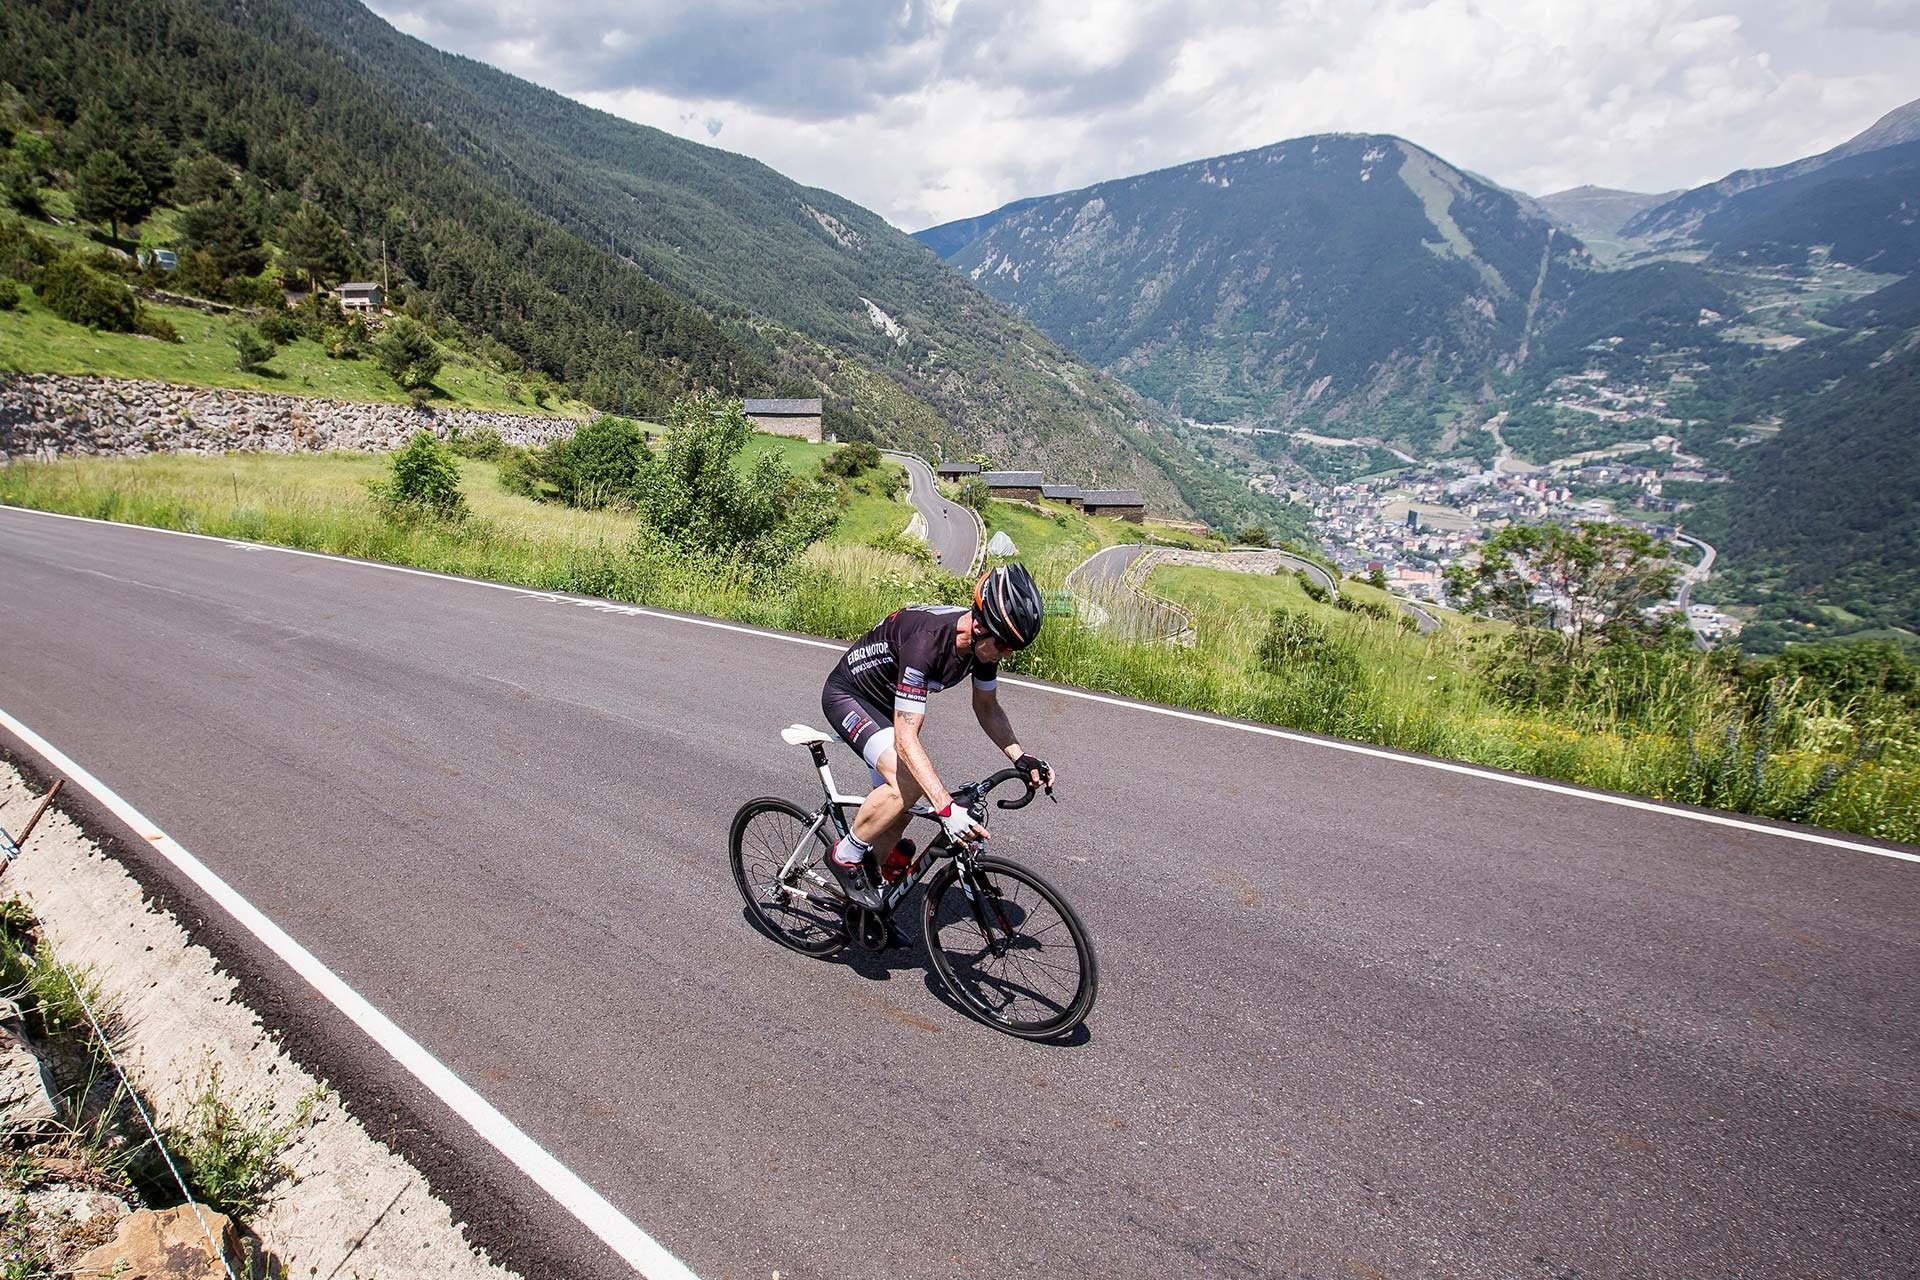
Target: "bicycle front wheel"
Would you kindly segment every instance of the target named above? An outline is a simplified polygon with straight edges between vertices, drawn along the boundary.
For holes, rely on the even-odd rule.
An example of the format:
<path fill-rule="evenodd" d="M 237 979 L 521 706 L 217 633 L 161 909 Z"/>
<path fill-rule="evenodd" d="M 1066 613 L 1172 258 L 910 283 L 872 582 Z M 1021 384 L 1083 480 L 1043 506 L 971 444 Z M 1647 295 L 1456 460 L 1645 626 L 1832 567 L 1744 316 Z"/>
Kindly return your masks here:
<path fill-rule="evenodd" d="M 929 883 L 923 904 L 922 924 L 933 965 L 949 992 L 972 1013 L 995 1027 L 1027 1039 L 1061 1036 L 1080 1024 L 1091 1010 L 1097 991 L 1097 966 L 1091 941 L 1072 906 L 1039 874 L 1003 858 L 975 857 L 968 885 L 963 883 L 957 862 L 944 867 Z"/>
<path fill-rule="evenodd" d="M 753 919 L 783 945 L 808 956 L 827 956 L 847 945 L 840 891 L 824 865 L 835 838 L 834 828 L 784 800 L 768 797 L 747 802 L 737 813 L 730 832 L 730 859 L 737 886 Z"/>

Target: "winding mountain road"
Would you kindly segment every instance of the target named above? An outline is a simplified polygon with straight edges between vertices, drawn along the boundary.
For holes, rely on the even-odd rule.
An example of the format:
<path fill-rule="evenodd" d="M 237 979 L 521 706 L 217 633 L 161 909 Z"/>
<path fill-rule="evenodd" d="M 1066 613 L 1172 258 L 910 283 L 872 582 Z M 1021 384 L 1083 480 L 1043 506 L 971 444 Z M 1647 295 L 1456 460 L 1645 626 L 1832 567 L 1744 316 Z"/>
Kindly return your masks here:
<path fill-rule="evenodd" d="M 949 501 L 939 493 L 934 472 L 924 460 L 912 454 L 887 450 L 885 454 L 903 463 L 910 479 L 909 501 L 926 520 L 928 542 L 942 567 L 955 574 L 967 574 L 979 552 L 980 528 L 975 515 L 961 504 Z"/>
<path fill-rule="evenodd" d="M 226 542 L 0 509 L 0 704 L 138 807 L 614 1206 L 705 1276 L 1303 1277 L 1903 1277 L 1920 1251 L 1912 1194 L 1920 1174 L 1920 868 L 1913 850 L 1676 810 L 1018 681 L 1001 687 L 1023 741 L 1058 765 L 1063 803 L 996 815 L 995 845 L 1038 866 L 1078 903 L 1101 950 L 1103 990 L 1085 1035 L 1065 1046 L 1018 1043 L 968 1021 L 942 1001 L 917 951 L 818 963 L 779 949 L 744 923 L 723 850 L 733 809 L 764 792 L 805 800 L 818 784 L 779 727 L 819 719 L 817 689 L 839 646 L 638 609 Z M 303 1059 L 318 1062 L 375 1132 L 424 1162 L 481 1243 L 530 1276 L 631 1275 L 566 1206 L 547 1196 L 136 837 L 115 852 L 185 913 Z M 984 774 L 996 759 L 959 698 L 936 698 L 927 739 L 950 777 Z M 851 753 L 835 750 L 843 783 L 860 776 Z"/>

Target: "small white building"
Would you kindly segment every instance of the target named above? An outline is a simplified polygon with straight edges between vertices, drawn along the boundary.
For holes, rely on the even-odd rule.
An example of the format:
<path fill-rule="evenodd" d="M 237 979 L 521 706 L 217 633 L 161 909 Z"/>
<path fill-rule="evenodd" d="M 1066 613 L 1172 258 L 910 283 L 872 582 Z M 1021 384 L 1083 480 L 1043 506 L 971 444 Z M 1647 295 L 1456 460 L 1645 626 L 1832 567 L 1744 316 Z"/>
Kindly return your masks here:
<path fill-rule="evenodd" d="M 338 303 L 343 310 L 376 313 L 382 310 L 384 303 L 383 290 L 379 284 L 370 282 L 351 282 L 339 284 L 337 292 Z"/>

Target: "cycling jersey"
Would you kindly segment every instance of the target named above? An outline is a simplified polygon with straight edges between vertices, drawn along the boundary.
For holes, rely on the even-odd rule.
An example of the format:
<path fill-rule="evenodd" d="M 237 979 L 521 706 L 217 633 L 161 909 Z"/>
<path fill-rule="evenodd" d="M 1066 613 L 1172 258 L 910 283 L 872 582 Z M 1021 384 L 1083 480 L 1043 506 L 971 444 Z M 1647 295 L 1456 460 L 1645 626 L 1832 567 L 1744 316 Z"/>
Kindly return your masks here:
<path fill-rule="evenodd" d="M 997 683 L 997 663 L 985 663 L 957 649 L 957 627 L 969 610 L 958 606 L 917 606 L 896 610 L 852 646 L 828 675 L 828 684 L 855 694 L 874 707 L 891 707 L 894 713 L 925 714 L 927 697 L 970 674 L 976 687 L 990 689 Z"/>
<path fill-rule="evenodd" d="M 998 664 L 982 662 L 956 648 L 957 626 L 968 610 L 957 606 L 918 606 L 895 611 L 851 647 L 827 676 L 821 703 L 829 724 L 869 765 L 877 786 L 882 780 L 876 765 L 894 740 L 893 717 L 899 711 L 924 716 L 928 696 L 970 675 L 976 689 L 996 688 Z"/>

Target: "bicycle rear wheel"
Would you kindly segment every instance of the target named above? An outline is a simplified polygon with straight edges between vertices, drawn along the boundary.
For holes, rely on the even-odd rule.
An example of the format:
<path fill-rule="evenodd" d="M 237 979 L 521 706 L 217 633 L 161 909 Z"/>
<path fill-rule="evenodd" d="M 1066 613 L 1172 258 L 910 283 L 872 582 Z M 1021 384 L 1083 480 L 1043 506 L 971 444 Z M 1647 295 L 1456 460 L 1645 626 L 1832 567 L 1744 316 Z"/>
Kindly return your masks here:
<path fill-rule="evenodd" d="M 950 993 L 968 1010 L 995 1027 L 1026 1039 L 1044 1039 L 1064 1034 L 1080 1024 L 1091 1010 L 1097 991 L 1097 966 L 1091 941 L 1071 905 L 1039 874 L 1003 858 L 973 858 L 973 899 L 969 900 L 957 863 L 945 867 L 928 883 L 921 920 L 933 966 Z"/>
<path fill-rule="evenodd" d="M 846 945 L 845 918 L 837 885 L 823 865 L 836 837 L 832 825 L 815 826 L 815 816 L 782 799 L 766 797 L 747 802 L 736 814 L 730 833 L 730 859 L 736 884 L 754 920 L 784 946 L 816 958 L 832 954 Z"/>

